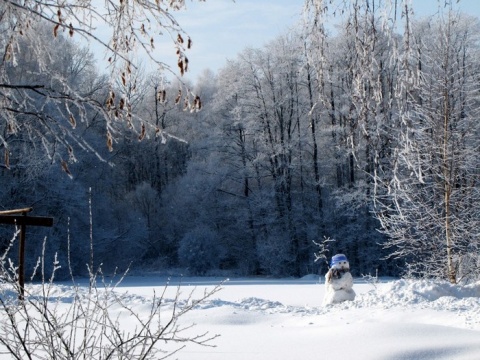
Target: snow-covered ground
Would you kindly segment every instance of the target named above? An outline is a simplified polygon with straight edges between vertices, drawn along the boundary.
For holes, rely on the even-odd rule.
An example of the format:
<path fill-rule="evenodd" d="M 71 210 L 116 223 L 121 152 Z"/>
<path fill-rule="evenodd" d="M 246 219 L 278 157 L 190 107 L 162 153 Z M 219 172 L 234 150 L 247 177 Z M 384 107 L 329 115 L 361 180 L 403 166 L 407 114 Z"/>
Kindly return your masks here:
<path fill-rule="evenodd" d="M 357 295 L 354 301 L 335 305 L 321 306 L 325 288 L 316 275 L 301 279 L 274 280 L 258 279 L 230 279 L 223 284 L 221 290 L 182 317 L 180 321 L 183 325 L 196 324 L 190 331 L 195 334 L 207 331 L 212 335 L 219 334 L 210 344 L 216 347 L 207 347 L 191 344 L 174 356 L 181 360 L 223 360 L 336 359 L 460 359 L 471 360 L 480 359 L 480 283 L 461 287 L 439 282 L 396 280 L 383 280 L 376 284 L 368 283 L 361 279 L 354 279 L 354 289 Z M 130 276 L 125 279 L 116 290 L 124 294 L 124 301 L 130 301 L 140 311 L 149 311 L 148 301 L 156 290 L 157 295 L 162 292 L 167 278 L 150 276 Z M 186 298 L 193 290 L 194 299 L 221 282 L 221 278 L 182 278 L 181 295 Z M 172 278 L 165 295 L 166 300 L 175 298 L 177 278 Z M 62 285 L 59 296 L 71 296 L 67 285 Z M 121 320 L 128 323 L 128 317 Z"/>

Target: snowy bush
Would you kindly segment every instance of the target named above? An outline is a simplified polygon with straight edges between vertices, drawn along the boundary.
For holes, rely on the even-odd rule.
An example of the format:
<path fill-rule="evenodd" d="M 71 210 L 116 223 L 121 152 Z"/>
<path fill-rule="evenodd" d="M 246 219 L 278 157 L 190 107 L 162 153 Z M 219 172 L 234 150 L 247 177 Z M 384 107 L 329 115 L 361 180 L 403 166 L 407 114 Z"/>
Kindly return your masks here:
<path fill-rule="evenodd" d="M 209 270 L 214 269 L 218 269 L 225 252 L 223 246 L 219 243 L 218 234 L 206 226 L 201 226 L 185 234 L 180 243 L 178 254 L 180 265 L 188 268 L 191 274 L 198 275 L 203 275 Z"/>
<path fill-rule="evenodd" d="M 39 273 L 42 281 L 39 285 L 29 284 L 25 286 L 23 299 L 18 299 L 21 292 L 17 275 L 18 269 L 8 257 L 8 250 L 0 259 L 0 271 L 2 278 L 0 285 L 0 353 L 17 359 L 164 359 L 184 348 L 187 343 L 209 346 L 209 342 L 216 337 L 205 333 L 197 335 L 191 332 L 192 325 L 181 325 L 179 319 L 184 315 L 220 289 L 219 285 L 206 292 L 199 298 L 192 299 L 190 294 L 186 300 L 181 300 L 179 286 L 173 299 L 165 299 L 168 283 L 161 294 L 156 294 L 139 308 L 137 303 L 129 301 L 129 294 L 121 293 L 118 287 L 124 277 L 117 277 L 118 281 L 107 282 L 100 269 L 94 272 L 90 269 L 89 285 L 80 285 L 72 278 L 72 286 L 59 286 L 54 283 L 54 276 L 60 265 L 55 261 L 50 279 L 45 277 L 45 256 L 39 259 L 35 271 Z M 121 318 L 128 318 L 128 327 L 122 326 Z M 141 311 L 147 306 L 149 311 Z"/>

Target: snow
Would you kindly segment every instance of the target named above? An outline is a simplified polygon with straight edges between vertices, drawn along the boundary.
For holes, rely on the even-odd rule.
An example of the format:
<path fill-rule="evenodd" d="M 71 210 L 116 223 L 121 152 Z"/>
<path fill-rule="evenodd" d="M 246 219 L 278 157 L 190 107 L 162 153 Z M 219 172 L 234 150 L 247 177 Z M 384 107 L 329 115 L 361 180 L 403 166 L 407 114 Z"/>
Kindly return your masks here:
<path fill-rule="evenodd" d="M 327 305 L 339 303 L 346 301 L 353 301 L 355 298 L 355 292 L 353 289 L 353 278 L 350 272 L 347 269 L 346 271 L 332 267 L 329 270 L 325 276 L 325 294 L 323 302 L 323 306 Z"/>
<path fill-rule="evenodd" d="M 197 334 L 207 331 L 212 335 L 219 334 L 211 343 L 216 347 L 208 347 L 190 344 L 173 357 L 181 360 L 222 359 L 234 360 L 325 359 L 340 357 L 350 359 L 480 359 L 480 282 L 464 286 L 457 286 L 437 281 L 382 279 L 377 283 L 354 279 L 355 300 L 332 305 L 321 306 L 325 291 L 322 277 L 310 276 L 300 279 L 283 279 L 237 278 L 226 281 L 221 290 L 182 317 L 180 323 L 185 325 L 196 324 L 190 331 Z M 150 309 L 148 302 L 156 291 L 157 296 L 163 292 L 167 278 L 152 276 L 130 276 L 125 278 L 115 291 L 123 294 L 124 301 L 130 302 L 138 312 L 147 314 Z M 206 290 L 212 289 L 221 282 L 221 278 L 172 278 L 165 294 L 165 304 L 173 303 L 177 288 L 177 284 L 181 283 L 181 302 L 193 292 L 193 299 L 201 297 Z M 74 293 L 73 288 L 67 284 L 60 284 L 54 293 L 66 307 Z M 129 316 L 119 318 L 123 326 L 128 326 Z M 31 291 L 39 285 L 29 285 Z"/>

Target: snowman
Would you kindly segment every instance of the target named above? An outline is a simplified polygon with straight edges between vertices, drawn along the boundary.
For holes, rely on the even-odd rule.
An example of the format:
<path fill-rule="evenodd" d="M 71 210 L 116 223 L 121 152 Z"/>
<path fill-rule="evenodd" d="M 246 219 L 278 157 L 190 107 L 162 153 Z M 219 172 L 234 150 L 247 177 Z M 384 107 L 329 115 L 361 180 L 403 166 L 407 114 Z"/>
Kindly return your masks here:
<path fill-rule="evenodd" d="M 355 293 L 353 289 L 353 279 L 351 274 L 347 257 L 343 254 L 337 254 L 332 257 L 330 268 L 325 277 L 325 284 L 326 290 L 322 305 L 334 304 L 346 301 L 353 301 L 355 297 Z"/>

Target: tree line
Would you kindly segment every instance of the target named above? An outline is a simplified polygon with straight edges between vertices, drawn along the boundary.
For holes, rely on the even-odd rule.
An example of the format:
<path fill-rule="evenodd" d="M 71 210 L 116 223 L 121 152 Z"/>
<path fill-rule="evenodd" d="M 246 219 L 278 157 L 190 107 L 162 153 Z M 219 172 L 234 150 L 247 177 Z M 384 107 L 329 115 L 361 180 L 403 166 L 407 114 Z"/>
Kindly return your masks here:
<path fill-rule="evenodd" d="M 429 19 L 415 18 L 408 1 L 391 8 L 378 1 L 341 2 L 340 6 L 329 10 L 327 2 L 307 0 L 299 27 L 259 48 L 246 48 L 216 73 L 207 70 L 192 84 L 140 71 L 129 74 L 128 84 L 121 76 L 115 82 L 99 72 L 89 50 L 58 34 L 52 43 L 50 25 L 39 24 L 34 37 L 20 39 L 15 64 L 4 57 L 1 68 L 5 84 L 23 84 L 12 96 L 0 85 L 11 112 L 1 119 L 4 159 L 0 173 L 2 207 L 34 206 L 35 212 L 55 216 L 56 225 L 47 235 L 48 254 L 68 257 L 66 237 L 70 237 L 73 272 L 85 273 L 92 234 L 96 265 L 112 270 L 116 267 L 156 271 L 174 268 L 188 269 L 191 274 L 215 274 L 223 271 L 243 275 L 299 276 L 327 271 L 327 264 L 315 260 L 319 242 L 327 245 L 328 257 L 339 251 L 348 256 L 354 274 L 433 276 L 456 282 L 466 278 L 478 278 L 480 266 L 478 230 L 479 220 L 479 101 L 478 20 L 449 8 Z M 42 249 L 42 241 L 35 241 L 27 246 L 32 267 Z M 330 29 L 326 20 L 336 11 L 343 13 Z M 5 248 L 12 237 L 6 229 L 0 229 Z M 76 102 L 69 103 L 59 95 L 76 93 Z M 44 89 L 55 89 L 56 80 L 63 90 L 44 94 Z M 71 125 L 53 128 L 59 118 Z M 1 48 L 8 48 L 8 37 L 1 36 Z"/>

